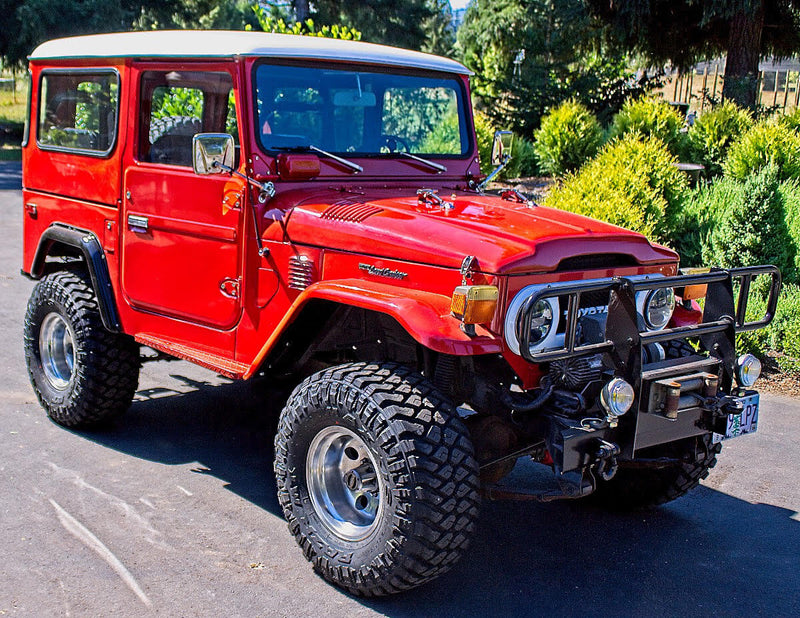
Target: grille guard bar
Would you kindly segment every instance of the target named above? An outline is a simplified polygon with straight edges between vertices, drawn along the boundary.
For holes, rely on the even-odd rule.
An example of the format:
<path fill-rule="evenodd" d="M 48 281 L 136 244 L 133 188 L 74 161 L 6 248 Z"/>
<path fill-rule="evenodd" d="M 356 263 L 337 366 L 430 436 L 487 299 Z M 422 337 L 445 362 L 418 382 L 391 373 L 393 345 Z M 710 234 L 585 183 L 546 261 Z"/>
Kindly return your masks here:
<path fill-rule="evenodd" d="M 735 348 L 735 333 L 766 327 L 775 316 L 781 284 L 781 274 L 775 266 L 765 265 L 727 269 L 713 268 L 707 273 L 637 279 L 618 277 L 597 280 L 560 282 L 550 284 L 532 294 L 521 307 L 517 321 L 521 356 L 530 362 L 541 363 L 572 357 L 608 352 L 615 360 L 615 365 L 627 375 L 632 369 L 626 357 L 641 345 L 664 342 L 689 337 L 699 337 L 706 348 L 722 358 L 732 374 Z M 708 285 L 702 323 L 656 331 L 647 331 L 636 309 L 635 296 L 637 292 L 673 287 L 679 296 L 681 288 L 692 285 Z M 530 337 L 533 308 L 541 300 L 554 297 L 567 298 L 566 330 L 563 346 L 535 352 L 530 351 Z M 575 345 L 581 293 L 609 291 L 609 300 L 605 342 Z M 771 275 L 771 282 L 765 314 L 757 320 L 747 322 L 745 318 L 752 279 L 760 275 Z M 733 284 L 739 282 L 738 296 L 734 299 Z"/>

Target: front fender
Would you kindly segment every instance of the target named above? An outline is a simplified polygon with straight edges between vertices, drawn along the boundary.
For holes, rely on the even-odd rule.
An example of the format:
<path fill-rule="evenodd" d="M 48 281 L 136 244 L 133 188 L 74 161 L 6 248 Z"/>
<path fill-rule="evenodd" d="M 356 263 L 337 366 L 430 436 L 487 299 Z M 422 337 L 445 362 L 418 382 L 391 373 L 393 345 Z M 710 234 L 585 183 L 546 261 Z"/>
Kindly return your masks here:
<path fill-rule="evenodd" d="M 397 287 L 386 284 L 355 279 L 318 282 L 309 287 L 295 300 L 287 314 L 262 348 L 251 366 L 243 377 L 248 378 L 254 374 L 284 331 L 300 313 L 306 303 L 314 299 L 325 300 L 387 314 L 393 318 L 420 344 L 436 352 L 459 356 L 499 353 L 503 351 L 502 339 L 481 326 L 476 327 L 476 337 L 470 337 L 461 330 L 459 321 L 450 315 L 450 297 L 425 291 Z"/>

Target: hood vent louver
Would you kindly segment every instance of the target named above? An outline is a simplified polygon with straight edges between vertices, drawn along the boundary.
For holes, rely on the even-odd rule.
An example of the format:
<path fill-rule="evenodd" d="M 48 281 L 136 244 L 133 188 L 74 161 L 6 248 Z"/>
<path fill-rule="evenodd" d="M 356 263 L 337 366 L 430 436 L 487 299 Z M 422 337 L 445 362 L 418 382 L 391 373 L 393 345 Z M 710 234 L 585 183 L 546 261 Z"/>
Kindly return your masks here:
<path fill-rule="evenodd" d="M 382 208 L 360 201 L 350 199 L 346 199 L 334 203 L 321 214 L 321 219 L 360 223 L 372 216 L 383 212 Z"/>

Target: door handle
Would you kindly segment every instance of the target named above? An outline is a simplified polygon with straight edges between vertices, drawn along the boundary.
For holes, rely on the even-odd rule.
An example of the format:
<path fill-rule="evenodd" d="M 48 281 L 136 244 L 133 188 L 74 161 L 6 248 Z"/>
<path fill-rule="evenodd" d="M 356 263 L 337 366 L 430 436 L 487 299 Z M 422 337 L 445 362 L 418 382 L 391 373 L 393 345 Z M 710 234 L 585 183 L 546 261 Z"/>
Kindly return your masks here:
<path fill-rule="evenodd" d="M 135 232 L 140 233 L 146 233 L 148 230 L 149 221 L 148 217 L 142 216 L 133 215 L 129 214 L 127 218 L 127 222 L 130 229 Z"/>

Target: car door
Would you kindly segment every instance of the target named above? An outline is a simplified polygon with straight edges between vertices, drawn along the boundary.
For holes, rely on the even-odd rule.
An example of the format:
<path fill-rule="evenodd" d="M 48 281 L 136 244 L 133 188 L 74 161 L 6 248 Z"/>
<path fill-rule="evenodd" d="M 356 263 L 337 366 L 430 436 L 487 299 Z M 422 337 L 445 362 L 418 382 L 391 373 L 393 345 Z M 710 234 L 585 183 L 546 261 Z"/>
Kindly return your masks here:
<path fill-rule="evenodd" d="M 122 224 L 122 288 L 126 299 L 133 308 L 219 329 L 228 329 L 236 324 L 241 313 L 240 290 L 241 273 L 242 183 L 229 175 L 199 176 L 192 171 L 192 136 L 201 132 L 236 132 L 232 73 L 222 70 L 153 69 L 139 71 L 138 104 L 138 126 L 131 161 L 126 164 Z"/>

